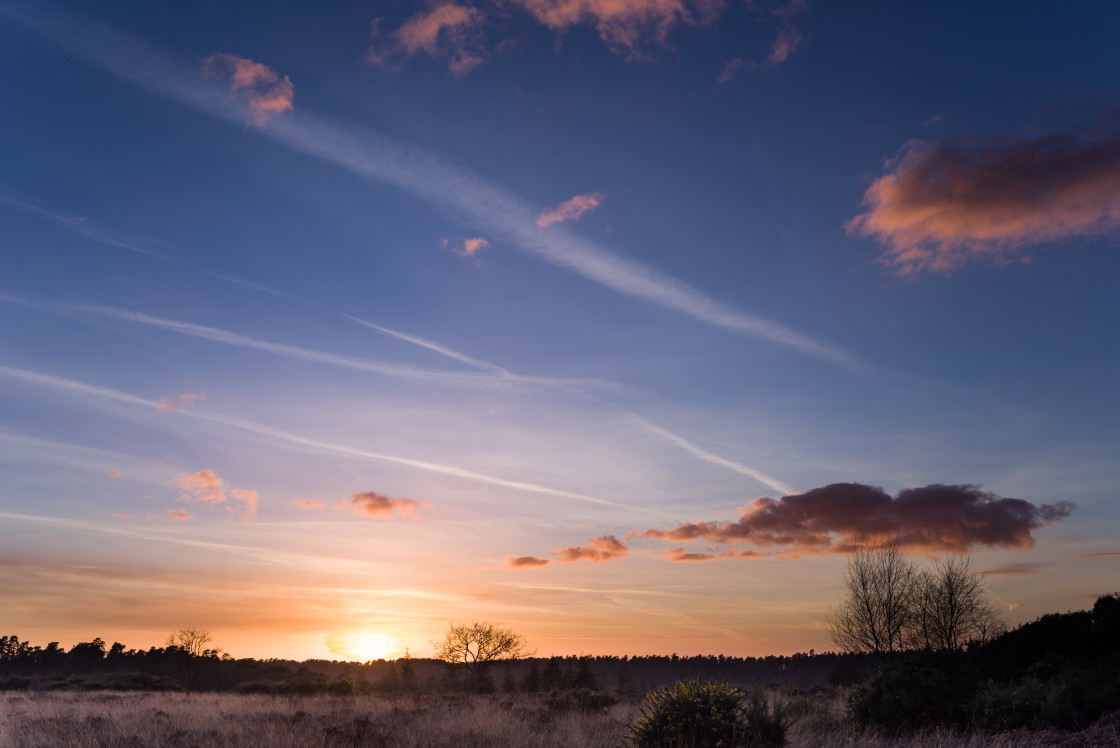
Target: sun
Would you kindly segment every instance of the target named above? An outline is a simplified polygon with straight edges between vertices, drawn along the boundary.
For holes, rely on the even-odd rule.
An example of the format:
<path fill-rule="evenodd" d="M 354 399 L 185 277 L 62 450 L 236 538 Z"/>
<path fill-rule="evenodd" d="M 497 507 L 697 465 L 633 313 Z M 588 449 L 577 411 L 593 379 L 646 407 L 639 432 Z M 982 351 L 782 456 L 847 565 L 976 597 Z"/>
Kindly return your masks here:
<path fill-rule="evenodd" d="M 393 637 L 383 633 L 361 630 L 348 632 L 332 637 L 332 651 L 352 659 L 364 662 L 369 660 L 388 659 L 398 654 L 399 642 Z"/>

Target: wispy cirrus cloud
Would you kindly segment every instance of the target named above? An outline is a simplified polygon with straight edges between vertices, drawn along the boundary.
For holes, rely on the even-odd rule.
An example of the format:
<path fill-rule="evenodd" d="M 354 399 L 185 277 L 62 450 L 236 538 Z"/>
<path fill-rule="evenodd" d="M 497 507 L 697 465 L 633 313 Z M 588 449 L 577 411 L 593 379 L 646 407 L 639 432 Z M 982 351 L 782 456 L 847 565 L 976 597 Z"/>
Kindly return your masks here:
<path fill-rule="evenodd" d="M 228 81 L 231 95 L 241 98 L 247 103 L 255 125 L 261 128 L 270 118 L 293 109 L 294 87 L 288 75 L 282 76 L 267 66 L 233 54 L 222 53 L 209 56 L 203 61 L 202 74 Z"/>
<path fill-rule="evenodd" d="M 407 498 L 392 498 L 373 492 L 355 493 L 349 501 L 341 501 L 338 506 L 350 508 L 357 513 L 374 517 L 383 517 L 402 516 L 412 519 L 417 519 L 421 517 L 420 510 L 432 508 L 428 503 Z"/>
<path fill-rule="evenodd" d="M 291 504 L 297 506 L 305 508 L 325 508 L 326 504 L 322 501 L 307 499 L 299 499 L 291 502 Z"/>
<path fill-rule="evenodd" d="M 848 368 L 859 369 L 864 365 L 850 353 L 777 323 L 711 298 L 703 292 L 644 263 L 624 257 L 568 231 L 554 227 L 545 232 L 535 223 L 540 211 L 530 209 L 517 196 L 474 173 L 445 163 L 438 155 L 372 130 L 343 125 L 298 109 L 256 131 L 299 152 L 312 155 L 368 179 L 400 187 L 492 237 L 623 294 L 671 309 L 713 326 L 771 342 Z M 149 45 L 135 41 L 116 30 L 76 14 L 39 15 L 0 7 L 0 13 L 37 31 L 72 53 L 139 87 L 217 117 L 236 122 L 243 121 L 244 111 L 210 89 L 207 84 L 168 56 L 155 54 Z"/>
<path fill-rule="evenodd" d="M 633 510 L 637 508 L 622 503 L 530 482 L 503 478 L 449 465 L 372 451 L 347 445 L 310 438 L 252 421 L 211 412 L 184 411 L 184 416 L 219 424 L 308 449 L 397 464 L 421 470 L 524 492 L 574 499 L 589 503 Z M 118 390 L 0 364 L 0 376 L 33 385 L 82 396 L 88 396 L 143 408 L 157 408 L 159 403 Z"/>
<path fill-rule="evenodd" d="M 603 193 L 592 193 L 577 195 L 559 204 L 556 208 L 542 212 L 536 220 L 537 226 L 546 227 L 564 221 L 577 221 L 585 213 L 598 207 L 605 197 Z"/>
<path fill-rule="evenodd" d="M 1005 264 L 1026 247 L 1120 234 L 1120 132 L 1114 127 L 1032 137 L 950 138 L 930 143 L 918 140 L 908 142 L 887 169 L 867 190 L 862 201 L 868 210 L 845 224 L 849 234 L 877 239 L 885 248 L 879 260 L 899 276 L 913 276 L 924 271 L 947 274 L 975 260 Z"/>
<path fill-rule="evenodd" d="M 1077 558 L 1093 558 L 1116 557 L 1120 557 L 1120 551 L 1116 551 L 1114 552 L 1098 552 L 1094 553 L 1078 554 Z"/>
<path fill-rule="evenodd" d="M 485 16 L 476 8 L 454 2 L 446 2 L 412 16 L 385 39 L 381 39 L 381 19 L 375 19 L 371 25 L 371 35 L 375 38 L 368 50 L 366 58 L 369 63 L 388 69 L 394 69 L 396 59 L 411 56 L 422 50 L 434 59 L 448 59 L 448 70 L 453 75 L 463 76 L 484 62 L 485 48 L 482 30 Z"/>
<path fill-rule="evenodd" d="M 626 557 L 628 550 L 625 544 L 612 535 L 605 535 L 600 537 L 589 540 L 587 544 L 582 546 L 561 547 L 553 551 L 553 555 L 559 557 L 555 559 L 547 559 L 533 556 L 509 557 L 505 559 L 506 568 L 538 568 L 550 565 L 554 563 L 573 563 L 579 561 L 586 561 L 594 563 L 602 563 L 616 560 Z"/>
<path fill-rule="evenodd" d="M 1000 497 L 970 485 L 934 485 L 902 490 L 894 497 L 877 487 L 853 483 L 837 483 L 776 499 L 765 497 L 742 509 L 738 521 L 695 521 L 667 529 L 652 529 L 633 533 L 640 536 L 673 541 L 700 541 L 727 545 L 742 544 L 807 553 L 849 553 L 866 542 L 885 537 L 895 538 L 901 547 L 929 551 L 965 552 L 975 547 L 1029 548 L 1034 546 L 1033 530 L 1049 526 L 1070 515 L 1076 506 L 1067 501 L 1038 505 L 1019 499 Z"/>

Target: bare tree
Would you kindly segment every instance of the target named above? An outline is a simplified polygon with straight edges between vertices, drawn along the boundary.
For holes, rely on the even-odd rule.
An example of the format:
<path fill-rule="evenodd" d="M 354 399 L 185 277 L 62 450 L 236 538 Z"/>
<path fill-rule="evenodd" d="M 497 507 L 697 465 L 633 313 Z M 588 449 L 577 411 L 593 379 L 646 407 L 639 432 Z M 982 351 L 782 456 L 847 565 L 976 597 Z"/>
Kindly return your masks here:
<path fill-rule="evenodd" d="M 987 599 L 984 575 L 973 571 L 971 556 L 948 556 L 933 569 L 923 571 L 917 580 L 918 590 L 910 644 L 913 648 L 961 650 L 971 642 L 988 640 L 999 630 L 999 614 Z"/>
<path fill-rule="evenodd" d="M 833 641 L 845 651 L 889 656 L 907 649 L 960 650 L 971 643 L 987 641 L 1006 630 L 999 611 L 988 599 L 983 574 L 973 571 L 971 556 L 949 556 L 934 569 L 919 569 L 916 563 L 905 558 L 895 541 L 878 546 L 862 548 L 849 558 L 845 576 L 845 595 L 839 607 L 831 612 L 827 621 Z"/>
<path fill-rule="evenodd" d="M 891 540 L 877 546 L 862 547 L 849 558 L 845 573 L 845 595 L 840 605 L 830 613 L 826 621 L 834 643 L 844 651 L 866 653 L 888 657 L 907 648 L 916 602 L 918 572 L 914 563 L 904 557 L 897 541 Z"/>
<path fill-rule="evenodd" d="M 499 660 L 514 659 L 532 655 L 526 648 L 526 642 L 523 636 L 509 629 L 501 628 L 491 623 L 474 621 L 470 625 L 451 623 L 442 642 L 432 642 L 436 649 L 436 658 L 454 665 L 462 665 L 472 674 L 480 690 L 484 684 L 487 666 L 491 662 Z"/>
<path fill-rule="evenodd" d="M 197 629 L 182 629 L 170 635 L 165 643 L 165 647 L 176 647 L 195 657 L 202 656 L 207 650 L 205 646 L 213 640 L 208 631 Z M 213 649 L 208 651 L 218 652 Z"/>

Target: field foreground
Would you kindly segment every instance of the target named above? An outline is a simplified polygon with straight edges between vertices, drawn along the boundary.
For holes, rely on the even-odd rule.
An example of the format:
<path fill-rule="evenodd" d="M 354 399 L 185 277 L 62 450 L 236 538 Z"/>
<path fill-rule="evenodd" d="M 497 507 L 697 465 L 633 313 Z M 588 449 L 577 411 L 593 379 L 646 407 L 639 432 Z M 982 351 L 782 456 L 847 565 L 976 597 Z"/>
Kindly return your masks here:
<path fill-rule="evenodd" d="M 177 748 L 223 746 L 262 748 L 360 746 L 395 748 L 399 746 L 475 748 L 505 746 L 616 748 L 626 736 L 628 723 L 640 712 L 636 698 L 600 709 L 580 709 L 569 702 L 544 695 L 427 695 L 287 696 L 161 693 L 52 693 L 24 692 L 0 694 L 0 746 L 26 748 L 146 747 Z M 897 740 L 848 732 L 842 720 L 842 695 L 836 691 L 785 696 L 796 720 L 789 734 L 790 746 L 845 746 L 871 748 L 891 746 L 1024 748 L 1120 746 L 1120 714 L 1112 714 L 1080 733 L 1018 731 L 997 736 L 961 736 L 943 730 Z"/>

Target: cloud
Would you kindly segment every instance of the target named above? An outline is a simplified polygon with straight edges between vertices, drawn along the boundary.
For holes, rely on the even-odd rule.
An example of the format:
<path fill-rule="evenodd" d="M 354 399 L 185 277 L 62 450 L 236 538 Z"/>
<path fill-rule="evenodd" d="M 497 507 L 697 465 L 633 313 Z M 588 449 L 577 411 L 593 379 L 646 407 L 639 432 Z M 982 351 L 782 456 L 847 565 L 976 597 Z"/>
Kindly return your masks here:
<path fill-rule="evenodd" d="M 120 472 L 113 470 L 106 472 L 105 477 L 110 479 L 117 478 L 121 476 Z"/>
<path fill-rule="evenodd" d="M 573 196 L 575 197 L 561 203 L 554 209 L 542 212 L 536 220 L 538 226 L 545 227 L 563 221 L 577 221 L 585 213 L 598 207 L 604 198 L 604 194 L 599 192 Z"/>
<path fill-rule="evenodd" d="M 534 483 L 503 478 L 449 465 L 362 449 L 343 444 L 314 439 L 245 419 L 214 413 L 201 413 L 186 411 L 186 415 L 309 449 L 398 464 L 425 471 L 519 491 L 573 499 L 600 505 L 634 510 L 635 507 L 618 502 Z M 143 408 L 157 407 L 159 403 L 118 390 L 0 364 L 0 375 L 29 384 L 75 394 L 87 395 Z"/>
<path fill-rule="evenodd" d="M 1006 564 L 993 566 L 980 570 L 980 575 L 991 576 L 1036 576 L 1043 573 L 1044 565 L 1037 563 L 1022 563 L 1018 564 Z"/>
<path fill-rule="evenodd" d="M 1080 554 L 1076 557 L 1081 558 L 1087 558 L 1110 557 L 1120 557 L 1120 552 L 1099 552 L 1095 553 Z"/>
<path fill-rule="evenodd" d="M 417 196 L 458 219 L 514 247 L 621 293 L 676 311 L 713 326 L 770 342 L 856 370 L 865 366 L 846 351 L 811 338 L 774 321 L 744 311 L 714 299 L 703 292 L 651 266 L 622 256 L 564 230 L 541 232 L 534 222 L 539 211 L 530 209 L 518 196 L 470 171 L 446 163 L 437 154 L 370 129 L 342 124 L 310 113 L 296 111 L 259 132 L 299 153 L 315 156 L 369 180 L 394 185 Z M 240 121 L 241 113 L 169 56 L 153 51 L 152 46 L 80 14 L 59 12 L 47 16 L 0 6 L 0 14 L 25 25 L 71 53 L 140 88 L 227 121 Z"/>
<path fill-rule="evenodd" d="M 759 548 L 781 547 L 785 551 L 849 553 L 865 542 L 884 537 L 895 537 L 902 547 L 930 551 L 966 552 L 975 546 L 1022 548 L 1034 547 L 1033 531 L 1067 517 L 1076 507 L 1065 501 L 1037 506 L 1021 499 L 999 497 L 970 485 L 934 485 L 902 490 L 894 498 L 878 487 L 852 483 L 837 483 L 776 499 L 765 497 L 742 509 L 738 521 L 704 521 L 683 524 L 667 530 L 655 529 L 640 532 L 642 536 L 679 542 L 698 540 L 723 544 L 749 543 Z"/>
<path fill-rule="evenodd" d="M 1003 264 L 1024 247 L 1114 235 L 1120 227 L 1120 132 L 1061 133 L 1029 138 L 1000 137 L 988 139 L 951 138 L 931 143 L 917 140 L 907 143 L 882 176 L 869 187 L 862 200 L 868 210 L 845 224 L 850 235 L 875 238 L 886 247 L 879 260 L 900 276 L 912 276 L 924 271 L 946 274 L 968 263 L 980 260 Z"/>
<path fill-rule="evenodd" d="M 491 247 L 490 242 L 484 238 L 479 237 L 477 238 L 468 238 L 452 244 L 447 239 L 443 239 L 442 243 L 444 247 L 448 247 L 454 253 L 473 258 L 475 254 L 482 249 Z"/>
<path fill-rule="evenodd" d="M 244 508 L 242 512 L 239 516 L 240 520 L 246 521 L 255 518 L 258 504 L 258 493 L 256 490 L 235 488 L 228 493 L 231 497 L 244 503 Z"/>
<path fill-rule="evenodd" d="M 208 468 L 192 474 L 182 474 L 174 480 L 184 491 L 182 498 L 188 501 L 215 503 L 223 503 L 228 500 L 222 489 L 224 481 Z"/>
<path fill-rule="evenodd" d="M 691 552 L 686 551 L 683 547 L 668 550 L 666 554 L 669 560 L 675 562 L 702 562 L 731 557 L 732 553 L 728 552 L 717 555 L 703 553 Z"/>
<path fill-rule="evenodd" d="M 474 8 L 451 2 L 439 5 L 429 11 L 416 14 L 403 23 L 391 36 L 385 44 L 374 44 L 370 46 L 366 59 L 371 63 L 386 69 L 395 69 L 391 59 L 397 56 L 411 56 L 422 50 L 435 59 L 445 58 L 449 60 L 448 67 L 450 74 L 457 76 L 465 75 L 484 61 L 484 51 L 481 31 L 484 20 L 482 13 Z M 375 19 L 370 26 L 375 40 L 380 34 L 380 19 Z"/>
<path fill-rule="evenodd" d="M 356 512 L 370 516 L 383 516 L 402 515 L 412 519 L 420 519 L 418 510 L 430 508 L 430 504 L 406 498 L 391 498 L 372 492 L 353 494 L 348 505 Z M 342 501 L 339 506 L 346 506 L 346 502 Z"/>
<path fill-rule="evenodd" d="M 123 521 L 127 521 L 132 519 L 131 515 L 119 513 L 110 513 L 110 516 L 114 517 Z"/>
<path fill-rule="evenodd" d="M 714 19 L 722 8 L 722 3 L 713 1 L 688 3 L 684 0 L 512 0 L 531 14 L 541 23 L 561 33 L 574 25 L 586 23 L 595 27 L 600 37 L 614 52 L 625 55 L 630 60 L 647 60 L 642 48 L 652 44 L 664 45 L 670 32 L 679 25 L 704 24 Z"/>
<path fill-rule="evenodd" d="M 757 63 L 749 62 L 741 58 L 735 58 L 728 61 L 724 66 L 716 79 L 716 83 L 722 85 L 728 83 L 734 79 L 741 68 L 745 66 L 748 67 L 756 66 Z"/>
<path fill-rule="evenodd" d="M 299 500 L 295 500 L 290 503 L 293 505 L 308 508 L 323 508 L 327 505 L 322 501 L 306 499 L 301 499 Z"/>
<path fill-rule="evenodd" d="M 804 40 L 802 32 L 794 26 L 786 24 L 781 27 L 773 43 L 767 61 L 774 65 L 778 65 L 789 59 L 800 47 Z"/>
<path fill-rule="evenodd" d="M 203 62 L 202 72 L 205 76 L 228 80 L 231 94 L 247 102 L 255 125 L 261 128 L 270 118 L 293 109 L 294 86 L 288 76 L 282 76 L 267 66 L 232 54 L 222 54 L 209 55 Z"/>
<path fill-rule="evenodd" d="M 193 407 L 196 401 L 200 400 L 205 398 L 205 394 L 197 394 L 185 393 L 174 398 L 169 396 L 160 398 L 161 407 L 157 411 L 157 413 L 174 412 L 181 411 L 185 408 Z"/>
<path fill-rule="evenodd" d="M 178 509 L 170 509 L 166 510 L 167 520 L 172 522 L 190 520 L 192 516 L 185 510 L 180 508 Z"/>
<path fill-rule="evenodd" d="M 546 566 L 555 563 L 573 563 L 579 561 L 586 561 L 594 563 L 600 563 L 613 561 L 626 557 L 628 550 L 625 544 L 612 535 L 605 535 L 600 537 L 589 540 L 587 545 L 557 548 L 552 554 L 559 557 L 553 560 L 530 556 L 516 557 L 507 557 L 504 562 L 508 568 L 534 568 Z"/>
<path fill-rule="evenodd" d="M 531 556 L 523 556 L 521 557 L 507 557 L 505 561 L 507 567 L 514 568 L 537 568 L 550 565 L 554 561 Z"/>
<path fill-rule="evenodd" d="M 565 547 L 555 550 L 554 554 L 559 556 L 559 562 L 568 563 L 583 560 L 594 562 L 606 562 L 624 558 L 627 554 L 627 547 L 613 535 L 605 535 L 601 537 L 589 540 L 586 546 Z"/>

